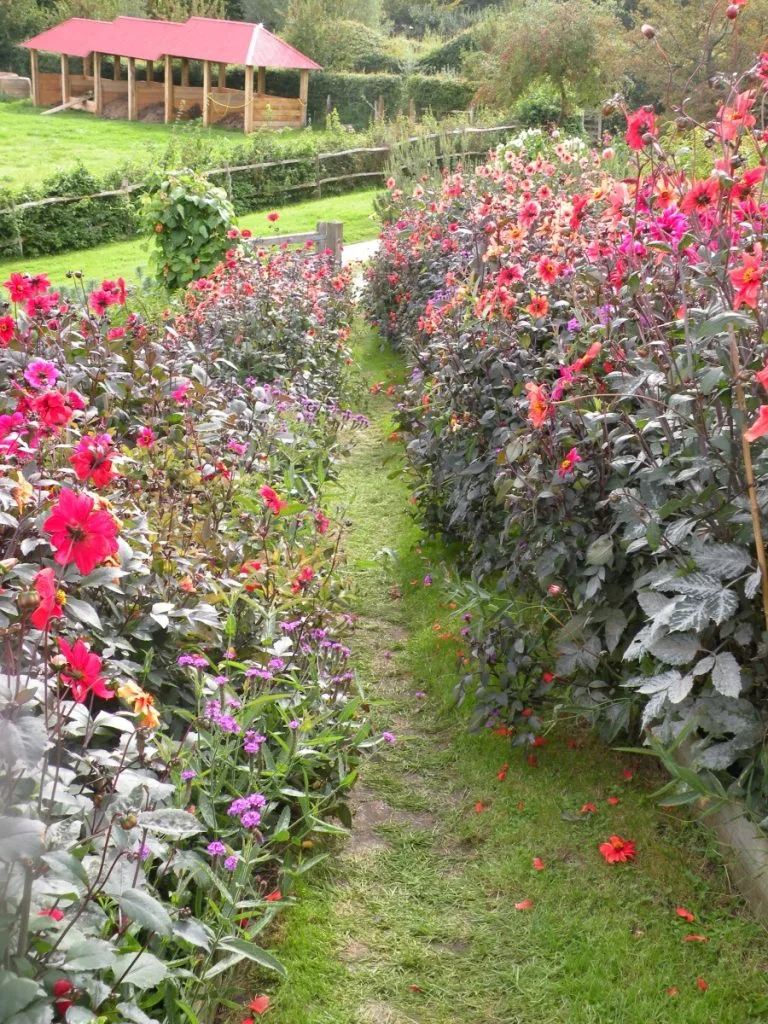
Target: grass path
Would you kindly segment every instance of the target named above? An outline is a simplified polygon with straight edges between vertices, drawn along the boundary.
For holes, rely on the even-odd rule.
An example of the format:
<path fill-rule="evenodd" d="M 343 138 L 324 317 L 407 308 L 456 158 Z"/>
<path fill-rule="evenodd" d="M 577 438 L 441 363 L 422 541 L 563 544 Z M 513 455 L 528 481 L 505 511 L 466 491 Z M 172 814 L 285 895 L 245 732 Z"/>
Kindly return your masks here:
<path fill-rule="evenodd" d="M 140 238 L 132 240 L 107 244 L 89 249 L 30 259 L 13 259 L 0 262 L 0 283 L 14 270 L 34 274 L 46 272 L 55 287 L 67 285 L 66 273 L 71 270 L 82 270 L 86 281 L 97 282 L 122 276 L 128 283 L 134 283 L 149 275 L 149 239 Z M 319 220 L 341 220 L 344 225 L 344 241 L 349 244 L 375 238 L 379 231 L 379 223 L 373 213 L 373 200 L 379 191 L 374 189 L 355 192 L 318 200 L 312 200 L 284 207 L 276 207 L 281 217 L 273 229 L 263 211 L 238 218 L 238 225 L 260 235 L 313 231 Z"/>
<path fill-rule="evenodd" d="M 439 637 L 458 628 L 446 580 L 449 555 L 424 543 L 408 512 L 408 490 L 398 449 L 386 440 L 391 429 L 386 398 L 373 401 L 373 427 L 359 441 L 343 468 L 338 495 L 353 523 L 347 549 L 360 617 L 356 647 L 376 729 L 395 732 L 398 741 L 365 766 L 356 795 L 354 836 L 299 890 L 297 906 L 285 909 L 276 943 L 290 978 L 274 996 L 267 1019 L 274 1024 L 487 1024 L 741 1024 L 768 1019 L 768 956 L 764 930 L 753 922 L 728 882 L 704 829 L 658 809 L 649 795 L 660 781 L 649 761 L 617 754 L 576 733 L 555 732 L 532 767 L 500 737 L 468 735 L 461 715 L 450 706 L 456 675 L 456 644 Z M 375 337 L 366 336 L 359 355 L 369 381 L 398 377 L 403 368 L 397 357 L 380 352 Z M 639 853 L 635 865 L 605 865 L 596 847 L 613 833 L 636 840 Z M 690 909 L 697 920 L 689 924 L 675 913 L 678 905 Z M 587 801 L 598 806 L 595 815 L 578 814 Z M 688 934 L 704 934 L 710 941 L 683 941 Z M 510 767 L 504 782 L 496 774 L 507 761 Z M 533 900 L 532 910 L 514 909 L 523 900 Z M 534 857 L 542 858 L 545 870 L 534 870 Z M 435 578 L 432 587 L 422 585 L 427 572 Z"/>

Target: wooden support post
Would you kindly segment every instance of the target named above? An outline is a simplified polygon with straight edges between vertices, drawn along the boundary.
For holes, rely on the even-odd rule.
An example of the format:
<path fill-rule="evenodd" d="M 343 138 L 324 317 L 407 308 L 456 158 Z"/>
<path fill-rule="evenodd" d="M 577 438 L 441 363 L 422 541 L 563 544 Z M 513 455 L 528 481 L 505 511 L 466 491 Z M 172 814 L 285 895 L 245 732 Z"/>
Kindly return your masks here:
<path fill-rule="evenodd" d="M 211 62 L 206 59 L 203 63 L 203 97 L 202 112 L 203 126 L 208 127 L 210 123 L 211 81 Z"/>
<path fill-rule="evenodd" d="M 154 70 L 153 61 L 150 60 L 146 62 L 146 81 L 149 83 L 153 82 L 154 74 Z"/>
<path fill-rule="evenodd" d="M 94 52 L 92 56 L 93 64 L 94 92 L 95 111 L 99 116 L 103 111 L 103 93 L 101 73 L 101 53 Z"/>
<path fill-rule="evenodd" d="M 258 68 L 257 85 L 257 92 L 260 96 L 266 94 L 266 68 L 261 66 Z"/>
<path fill-rule="evenodd" d="M 37 50 L 30 50 L 30 66 L 32 85 L 32 101 L 34 106 L 40 106 L 40 91 L 39 68 L 39 55 Z"/>
<path fill-rule="evenodd" d="M 299 81 L 299 97 L 302 107 L 302 125 L 306 127 L 307 121 L 308 88 L 309 82 L 309 70 L 300 70 Z"/>
<path fill-rule="evenodd" d="M 226 86 L 226 63 L 218 63 L 217 82 L 217 87 L 220 89 L 224 89 Z"/>
<path fill-rule="evenodd" d="M 172 62 L 170 55 L 166 55 L 164 66 L 164 117 L 165 123 L 171 123 L 174 118 L 174 97 L 173 74 Z"/>
<path fill-rule="evenodd" d="M 115 55 L 114 60 L 113 81 L 121 81 L 121 60 L 119 56 Z"/>
<path fill-rule="evenodd" d="M 341 262 L 343 243 L 343 222 L 317 222 L 317 232 L 320 236 L 317 245 L 318 252 L 330 251 L 333 259 L 337 262 Z"/>
<path fill-rule="evenodd" d="M 187 58 L 182 58 L 181 63 L 181 85 L 187 87 L 189 86 L 189 62 Z"/>
<path fill-rule="evenodd" d="M 244 112 L 244 131 L 247 135 L 253 131 L 253 120 L 254 70 L 253 66 L 246 66 L 245 71 Z"/>
<path fill-rule="evenodd" d="M 137 120 L 137 106 L 136 83 L 135 60 L 132 56 L 127 59 L 127 77 L 128 99 L 128 120 L 133 121 Z"/>
<path fill-rule="evenodd" d="M 67 103 L 71 98 L 70 77 L 69 58 L 66 54 L 61 54 L 60 60 L 61 66 L 61 103 Z"/>

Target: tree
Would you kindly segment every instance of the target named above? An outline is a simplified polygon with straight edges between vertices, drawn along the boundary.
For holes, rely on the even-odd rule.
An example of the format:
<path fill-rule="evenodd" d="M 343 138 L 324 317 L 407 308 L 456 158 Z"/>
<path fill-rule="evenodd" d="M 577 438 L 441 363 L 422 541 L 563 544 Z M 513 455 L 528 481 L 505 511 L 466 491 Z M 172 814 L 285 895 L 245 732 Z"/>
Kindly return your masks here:
<path fill-rule="evenodd" d="M 498 105 L 509 106 L 532 84 L 547 80 L 555 88 L 560 99 L 560 120 L 567 115 L 571 96 L 580 104 L 597 103 L 621 80 L 625 31 L 609 6 L 599 6 L 591 0 L 525 0 L 510 11 L 491 16 L 477 29 L 478 52 L 467 54 L 465 64 L 469 75 L 484 84 L 480 91 L 480 98 Z"/>
<path fill-rule="evenodd" d="M 8 70 L 23 74 L 28 74 L 28 52 L 20 48 L 17 44 L 43 30 L 50 22 L 50 15 L 45 12 L 32 0 L 0 0 L 0 70 Z"/>
<path fill-rule="evenodd" d="M 736 20 L 726 18 L 726 3 L 713 0 L 641 0 L 634 16 L 635 28 L 630 34 L 629 71 L 642 85 L 644 97 L 655 101 L 668 109 L 687 100 L 685 108 L 696 116 L 710 117 L 723 97 L 717 82 L 721 75 L 742 72 L 752 66 L 768 34 L 768 0 L 752 0 L 740 9 Z M 656 34 L 649 40 L 639 31 L 642 23 L 650 24 Z"/>

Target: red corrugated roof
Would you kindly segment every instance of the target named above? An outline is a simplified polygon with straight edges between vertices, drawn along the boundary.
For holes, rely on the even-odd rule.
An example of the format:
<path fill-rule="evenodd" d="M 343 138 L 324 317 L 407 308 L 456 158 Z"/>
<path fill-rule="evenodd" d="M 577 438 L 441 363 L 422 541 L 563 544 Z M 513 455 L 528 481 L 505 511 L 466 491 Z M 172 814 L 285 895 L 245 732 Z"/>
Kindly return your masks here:
<path fill-rule="evenodd" d="M 318 64 L 258 24 L 194 17 L 183 23 L 121 16 L 111 22 L 77 18 L 70 19 L 20 44 L 27 48 L 82 57 L 94 52 L 146 60 L 157 60 L 166 55 L 228 64 L 311 70 L 322 70 Z"/>

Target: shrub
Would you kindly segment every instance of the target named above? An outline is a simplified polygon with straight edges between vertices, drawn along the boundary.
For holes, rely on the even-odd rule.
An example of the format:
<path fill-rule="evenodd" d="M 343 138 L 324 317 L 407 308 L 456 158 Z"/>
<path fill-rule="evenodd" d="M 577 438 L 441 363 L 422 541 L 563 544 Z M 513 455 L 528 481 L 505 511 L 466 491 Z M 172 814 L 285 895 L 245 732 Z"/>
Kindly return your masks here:
<path fill-rule="evenodd" d="M 300 385 L 255 381 L 238 361 L 245 342 L 254 350 L 263 330 L 274 352 L 301 352 L 308 331 L 340 366 L 349 356 L 343 343 L 351 309 L 348 273 L 339 274 L 326 258 L 287 253 L 250 255 L 239 244 L 222 266 L 187 292 L 184 309 L 163 326 L 126 311 L 123 282 L 108 282 L 81 301 L 62 301 L 44 279 L 10 275 L 11 313 L 0 319 L 0 442 L 4 467 L 0 490 L 1 643 L 0 724 L 2 914 L 13 940 L 2 966 L 2 1021 L 98 1018 L 105 1022 L 160 1020 L 176 1024 L 220 1001 L 230 968 L 247 959 L 274 973 L 285 971 L 254 939 L 293 897 L 294 879 L 324 855 L 317 842 L 349 820 L 344 803 L 367 732 L 349 663 L 348 626 L 337 569 L 339 525 L 323 512 L 321 490 L 332 469 L 344 415 L 327 390 L 288 358 L 275 369 Z M 210 330 L 217 298 L 226 303 L 227 337 Z M 274 318 L 271 304 L 301 307 L 307 320 Z"/>
<path fill-rule="evenodd" d="M 466 29 L 428 52 L 417 61 L 415 68 L 416 72 L 424 74 L 436 74 L 449 69 L 457 72 L 461 70 L 463 54 L 476 48 L 473 29 Z"/>
<path fill-rule="evenodd" d="M 454 111 L 466 109 L 472 101 L 477 87 L 472 83 L 453 77 L 433 74 L 434 75 L 411 75 L 406 79 L 405 92 L 407 102 L 413 100 L 419 113 L 429 111 L 438 120 Z"/>
<path fill-rule="evenodd" d="M 234 225 L 235 212 L 223 188 L 213 185 L 207 178 L 187 170 L 156 177 L 149 185 L 147 194 L 143 198 L 143 215 L 145 231 L 153 234 L 156 247 L 152 257 L 160 281 L 170 290 L 175 290 L 208 273 L 219 263 L 228 244 L 228 233 L 237 231 Z"/>
<path fill-rule="evenodd" d="M 768 682 L 763 654 L 768 625 L 760 598 L 768 586 L 758 563 L 761 548 L 755 522 L 765 510 L 768 467 L 762 436 L 768 422 L 760 391 L 765 375 L 765 212 L 756 200 L 765 170 L 750 164 L 753 91 L 727 97 L 710 137 L 719 148 L 717 168 L 702 178 L 686 178 L 659 145 L 653 115 L 646 109 L 627 115 L 627 137 L 635 166 L 613 178 L 614 156 L 589 152 L 580 140 L 560 141 L 531 157 L 514 145 L 500 148 L 475 175 L 446 174 L 439 189 L 419 184 L 409 197 L 391 189 L 391 222 L 372 270 L 368 295 L 372 317 L 394 343 L 404 346 L 414 366 L 398 415 L 418 482 L 415 495 L 427 524 L 461 543 L 470 577 L 464 591 L 474 663 L 464 685 L 476 693 L 476 723 L 500 726 L 526 752 L 542 724 L 535 708 L 565 701 L 596 718 L 609 741 L 625 730 L 667 744 L 689 735 L 696 773 L 681 773 L 678 793 L 665 802 L 690 802 L 702 795 L 743 799 L 760 820 L 768 810 L 762 722 Z M 757 490 L 748 484 L 752 460 Z"/>

